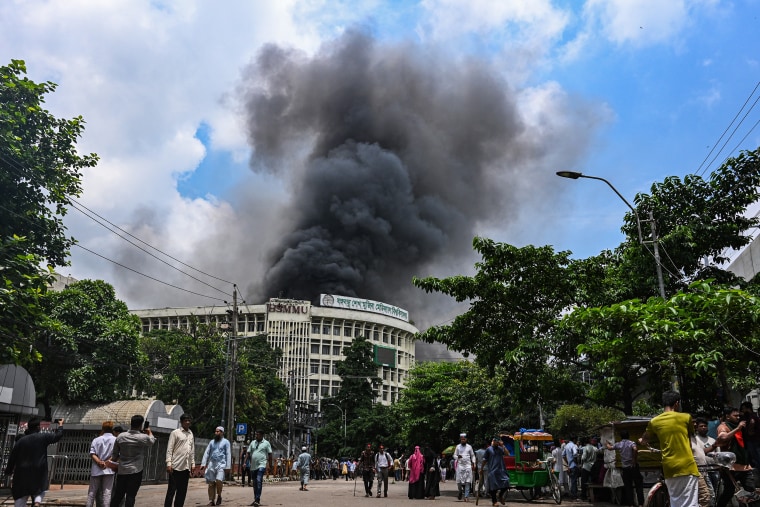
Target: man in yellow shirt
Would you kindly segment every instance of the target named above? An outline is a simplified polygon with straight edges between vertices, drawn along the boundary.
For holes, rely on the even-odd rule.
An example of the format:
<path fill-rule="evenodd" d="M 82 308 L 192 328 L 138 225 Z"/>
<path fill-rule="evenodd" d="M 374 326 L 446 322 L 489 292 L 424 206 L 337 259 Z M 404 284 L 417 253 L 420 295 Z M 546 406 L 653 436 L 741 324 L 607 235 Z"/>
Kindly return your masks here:
<path fill-rule="evenodd" d="M 690 436 L 694 434 L 692 419 L 690 415 L 678 412 L 681 408 L 680 393 L 673 391 L 663 392 L 663 412 L 649 422 L 645 433 L 639 440 L 640 444 L 647 445 L 650 439 L 656 439 L 662 451 L 662 463 L 663 473 L 670 498 L 671 507 L 698 507 L 698 479 L 700 475 L 690 446 Z"/>

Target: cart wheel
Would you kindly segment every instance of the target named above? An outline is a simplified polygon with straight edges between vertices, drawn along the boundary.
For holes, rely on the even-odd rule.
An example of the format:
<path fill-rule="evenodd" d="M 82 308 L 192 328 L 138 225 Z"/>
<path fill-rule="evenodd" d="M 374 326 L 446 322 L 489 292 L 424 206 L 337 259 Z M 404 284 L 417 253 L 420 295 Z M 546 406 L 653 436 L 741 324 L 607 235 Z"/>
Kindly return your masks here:
<path fill-rule="evenodd" d="M 559 482 L 557 476 L 551 471 L 549 472 L 550 482 L 551 494 L 556 504 L 561 504 L 561 490 Z"/>
<path fill-rule="evenodd" d="M 535 498 L 534 490 L 531 486 L 526 488 L 521 488 L 520 491 L 523 497 L 528 501 L 533 501 Z"/>

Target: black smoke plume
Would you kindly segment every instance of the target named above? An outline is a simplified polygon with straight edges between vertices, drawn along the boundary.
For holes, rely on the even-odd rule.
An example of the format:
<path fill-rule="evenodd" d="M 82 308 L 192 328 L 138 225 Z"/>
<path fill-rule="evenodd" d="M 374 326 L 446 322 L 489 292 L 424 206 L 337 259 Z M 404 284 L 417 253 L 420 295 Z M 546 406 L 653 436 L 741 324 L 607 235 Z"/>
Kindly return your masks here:
<path fill-rule="evenodd" d="M 248 291 L 261 299 L 280 296 L 313 300 L 322 292 L 374 299 L 415 309 L 422 294 L 410 284 L 413 276 L 431 275 L 431 268 L 472 256 L 471 243 L 479 225 L 504 214 L 520 199 L 518 187 L 505 184 L 505 177 L 526 167 L 525 159 L 539 159 L 532 142 L 525 143 L 525 126 L 518 113 L 513 92 L 491 65 L 479 59 L 448 60 L 417 44 L 382 45 L 362 31 L 351 31 L 321 48 L 314 56 L 272 45 L 265 47 L 246 71 L 243 86 L 249 140 L 254 149 L 251 164 L 254 170 L 275 173 L 288 182 L 292 197 L 288 211 L 288 230 L 272 251 L 263 286 L 253 285 Z"/>

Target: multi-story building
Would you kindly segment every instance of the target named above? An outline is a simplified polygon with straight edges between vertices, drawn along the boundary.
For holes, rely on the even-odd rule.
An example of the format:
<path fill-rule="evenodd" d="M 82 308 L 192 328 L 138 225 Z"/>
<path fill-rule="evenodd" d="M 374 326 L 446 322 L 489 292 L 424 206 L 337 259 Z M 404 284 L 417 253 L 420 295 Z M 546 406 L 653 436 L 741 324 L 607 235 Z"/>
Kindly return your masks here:
<path fill-rule="evenodd" d="M 277 375 L 290 387 L 293 401 L 313 406 L 319 412 L 320 399 L 336 395 L 340 387 L 341 380 L 335 366 L 344 359 L 343 350 L 350 345 L 355 337 L 364 336 L 373 344 L 378 376 L 382 381 L 375 402 L 389 404 L 397 399 L 409 370 L 415 362 L 414 336 L 419 331 L 409 321 L 408 311 L 380 302 L 334 295 L 321 294 L 318 306 L 304 300 L 270 299 L 266 304 L 254 305 L 242 304 L 238 306 L 237 325 L 234 335 L 238 341 L 247 337 L 265 334 L 270 345 L 282 350 L 284 356 Z M 231 307 L 208 306 L 135 310 L 131 312 L 141 318 L 143 333 L 153 330 L 188 327 L 191 315 L 203 322 L 225 328 L 231 324 Z"/>

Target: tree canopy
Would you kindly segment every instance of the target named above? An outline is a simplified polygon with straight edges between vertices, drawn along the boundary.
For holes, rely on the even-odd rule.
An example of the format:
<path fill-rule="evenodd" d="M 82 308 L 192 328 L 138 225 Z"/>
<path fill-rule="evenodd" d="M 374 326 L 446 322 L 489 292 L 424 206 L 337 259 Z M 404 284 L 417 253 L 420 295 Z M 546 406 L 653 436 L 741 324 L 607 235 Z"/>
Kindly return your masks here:
<path fill-rule="evenodd" d="M 84 120 L 80 117 L 69 119 L 57 118 L 43 108 L 45 97 L 57 87 L 53 82 L 37 83 L 25 77 L 26 67 L 22 60 L 12 60 L 10 64 L 0 67 L 0 195 L 4 196 L 0 209 L 0 326 L 3 343 L 0 347 L 0 360 L 21 363 L 38 360 L 40 355 L 30 346 L 33 333 L 46 324 L 39 317 L 39 296 L 45 289 L 48 279 L 38 266 L 45 265 L 52 267 L 64 265 L 74 239 L 67 236 L 62 220 L 72 199 L 81 193 L 81 171 L 98 163 L 96 154 L 80 155 L 76 149 L 76 143 L 84 131 Z"/>
<path fill-rule="evenodd" d="M 229 381 L 232 369 L 227 362 L 227 336 L 216 327 L 202 323 L 196 318 L 191 318 L 188 329 L 155 330 L 142 336 L 141 347 L 146 356 L 150 377 L 141 385 L 147 394 L 169 402 L 175 402 L 181 405 L 185 411 L 193 416 L 197 434 L 212 435 L 213 429 L 221 423 L 224 411 L 229 416 L 229 408 L 225 407 L 224 390 Z M 235 368 L 235 422 L 248 422 L 252 428 L 262 428 L 269 431 L 282 429 L 287 400 L 287 389 L 276 373 L 282 351 L 272 349 L 263 335 L 240 340 Z"/>
<path fill-rule="evenodd" d="M 637 212 L 626 214 L 623 230 L 628 238 L 617 248 L 586 259 L 572 259 L 569 252 L 556 252 L 550 247 L 518 247 L 477 237 L 472 244 L 481 257 L 474 276 L 415 278 L 412 283 L 425 291 L 445 293 L 460 302 L 468 302 L 470 307 L 450 324 L 432 327 L 417 336 L 427 342 L 438 341 L 459 352 L 475 354 L 475 362 L 504 377 L 514 398 L 520 400 L 525 408 L 537 403 L 592 402 L 621 409 L 630 415 L 639 399 L 658 396 L 674 377 L 695 407 L 714 409 L 708 398 L 727 400 L 730 388 L 747 389 L 747 380 L 759 376 L 755 323 L 759 307 L 746 282 L 724 269 L 724 249 L 741 247 L 750 241 L 748 232 L 760 224 L 759 217 L 745 216 L 747 206 L 760 198 L 760 149 L 728 160 L 706 180 L 691 174 L 682 180 L 673 176 L 652 186 L 651 193 L 636 195 Z M 659 298 L 649 214 L 654 218 L 665 277 L 666 300 Z M 645 241 L 639 242 L 639 224 Z"/>
<path fill-rule="evenodd" d="M 38 396 L 46 407 L 46 415 L 50 417 L 50 405 L 63 402 L 108 402 L 131 397 L 132 388 L 139 380 L 142 373 L 143 358 L 139 349 L 139 318 L 130 314 L 125 303 L 117 299 L 113 287 L 104 281 L 81 280 L 58 292 L 50 291 L 42 297 L 42 307 L 50 322 L 49 328 L 37 334 L 34 347 L 41 353 L 41 361 L 30 365 L 29 370 L 34 380 Z"/>

